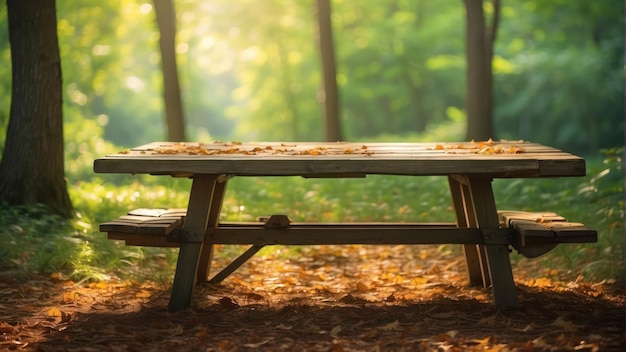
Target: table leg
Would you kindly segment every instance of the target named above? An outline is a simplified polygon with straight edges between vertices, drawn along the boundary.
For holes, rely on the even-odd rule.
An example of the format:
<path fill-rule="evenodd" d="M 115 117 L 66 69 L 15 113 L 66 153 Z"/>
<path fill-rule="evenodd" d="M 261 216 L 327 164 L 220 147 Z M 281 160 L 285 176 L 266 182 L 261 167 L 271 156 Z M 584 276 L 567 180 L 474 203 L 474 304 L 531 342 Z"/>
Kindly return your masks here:
<path fill-rule="evenodd" d="M 488 272 L 494 295 L 494 300 L 497 307 L 518 307 L 517 292 L 514 280 L 510 261 L 508 245 L 484 245 L 486 262 L 486 267 L 482 272 Z M 497 229 L 499 226 L 496 204 L 491 185 L 491 179 L 468 176 L 468 181 L 469 191 L 471 198 L 471 204 L 474 212 L 478 227 L 486 229 Z"/>
<path fill-rule="evenodd" d="M 206 231 L 211 205 L 211 200 L 214 193 L 216 183 L 219 175 L 194 175 L 187 212 L 183 227 L 183 234 L 177 262 L 176 270 L 169 303 L 168 310 L 172 312 L 184 309 L 190 305 L 193 289 L 195 285 L 196 273 L 200 256 L 202 250 L 204 234 Z"/>
<path fill-rule="evenodd" d="M 227 183 L 227 177 L 217 178 L 211 200 L 208 219 L 207 228 L 214 228 L 218 226 L 219 222 L 219 218 L 222 206 Z M 209 277 L 213 254 L 213 244 L 211 243 L 204 242 L 200 256 L 198 267 L 197 278 L 198 281 L 208 281 Z"/>
<path fill-rule="evenodd" d="M 468 186 L 460 182 L 453 177 L 448 177 L 453 206 L 455 211 L 457 227 L 477 227 L 475 219 L 475 215 L 472 207 L 466 205 L 471 205 Z M 478 245 L 472 244 L 463 245 L 470 286 L 484 286 L 488 285 L 485 280 L 489 276 L 484 274 L 482 262 L 481 250 Z"/>

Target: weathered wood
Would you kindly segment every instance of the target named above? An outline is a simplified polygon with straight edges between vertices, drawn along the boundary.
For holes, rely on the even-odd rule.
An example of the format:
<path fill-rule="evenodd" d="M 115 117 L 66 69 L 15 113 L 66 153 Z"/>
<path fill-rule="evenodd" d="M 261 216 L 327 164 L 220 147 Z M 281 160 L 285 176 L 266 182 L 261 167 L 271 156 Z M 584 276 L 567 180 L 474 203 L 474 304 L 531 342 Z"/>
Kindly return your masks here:
<path fill-rule="evenodd" d="M 136 233 L 116 232 L 108 232 L 108 239 L 113 240 L 119 240 L 124 241 L 126 245 L 133 246 L 160 247 L 179 247 L 181 243 L 173 242 L 169 242 L 166 236 L 162 235 Z"/>
<path fill-rule="evenodd" d="M 450 191 L 454 210 L 456 216 L 457 226 L 462 228 L 471 227 L 472 220 L 474 222 L 473 227 L 476 227 L 473 213 L 467 213 L 471 211 L 471 207 L 467 207 L 466 204 L 470 204 L 465 200 L 468 196 L 467 186 L 462 184 L 459 180 L 454 177 L 448 177 Z M 483 276 L 481 266 L 481 260 L 478 247 L 474 244 L 465 244 L 463 247 L 466 263 L 468 277 L 470 286 L 483 286 L 484 284 Z"/>
<path fill-rule="evenodd" d="M 556 243 L 557 239 L 556 234 L 548 227 L 538 222 L 526 220 L 510 220 L 510 226 L 516 230 L 519 235 L 520 241 L 519 240 L 520 245 L 524 247 L 536 244 Z"/>
<path fill-rule="evenodd" d="M 591 229 L 581 223 L 569 222 L 552 222 L 554 223 L 546 224 L 551 230 L 555 232 L 559 243 L 584 243 L 597 242 L 597 231 Z"/>
<path fill-rule="evenodd" d="M 368 227 L 356 225 L 352 227 L 343 226 L 339 227 L 323 226 L 291 227 L 283 229 L 273 229 L 253 227 L 234 227 L 218 228 L 207 231 L 206 240 L 212 243 L 227 244 L 294 245 L 333 244 L 470 244 L 484 243 L 482 232 L 478 229 L 472 228 L 446 228 L 436 227 L 430 228 L 421 226 L 409 227 Z M 503 237 L 499 243 L 508 244 L 507 238 Z"/>
<path fill-rule="evenodd" d="M 114 220 L 100 224 L 100 232 L 106 232 L 131 233 L 147 234 L 166 235 L 181 226 L 186 212 L 179 209 L 136 209 L 129 212 L 128 215 L 124 215 Z"/>
<path fill-rule="evenodd" d="M 544 222 L 537 222 L 525 220 L 511 220 L 511 226 L 516 229 L 520 236 L 522 246 L 528 246 L 536 244 L 553 243 L 588 243 L 597 242 L 597 231 L 591 229 L 581 223 L 568 222 L 564 221 Z"/>
<path fill-rule="evenodd" d="M 178 311 L 186 308 L 190 305 L 194 285 L 196 282 L 196 274 L 203 243 L 201 242 L 182 242 L 180 247 L 174 279 L 168 309 L 171 312 Z M 210 201 L 213 197 L 215 184 L 219 175 L 206 175 L 200 174 L 194 176 L 191 190 L 187 213 L 183 228 L 184 230 L 204 234 L 206 230 L 210 211 Z"/>
<path fill-rule="evenodd" d="M 553 212 L 535 212 L 513 211 L 507 210 L 498 212 L 500 226 L 513 228 L 515 231 L 513 242 L 513 247 L 521 254 L 529 258 L 534 258 L 544 254 L 555 248 L 560 243 L 588 243 L 597 242 L 597 232 L 580 223 L 567 222 L 565 218 Z"/>
<path fill-rule="evenodd" d="M 501 245 L 489 244 L 485 246 L 486 259 L 489 273 L 494 294 L 494 300 L 497 307 L 518 307 L 517 292 L 512 272 L 509 255 L 509 250 L 507 245 Z M 479 228 L 491 230 L 499 228 L 499 224 L 496 205 L 491 186 L 491 179 L 482 177 L 469 177 L 469 187 L 471 192 L 472 202 Z"/>
<path fill-rule="evenodd" d="M 531 212 L 508 210 L 502 210 L 498 211 L 498 215 L 501 226 L 509 226 L 510 221 L 515 220 L 525 220 L 537 222 L 560 221 L 566 221 L 565 218 L 553 212 Z"/>
<path fill-rule="evenodd" d="M 504 149 L 517 146 L 524 149 L 521 153 L 479 154 L 467 143 L 369 143 L 365 144 L 351 143 L 297 143 L 292 144 L 276 143 L 210 144 L 188 143 L 182 146 L 201 147 L 216 153 L 211 155 L 159 154 L 153 152 L 160 148 L 174 148 L 182 144 L 158 142 L 132 149 L 125 153 L 116 154 L 94 160 L 94 171 L 102 173 L 166 174 L 173 175 L 214 174 L 227 174 L 237 176 L 278 176 L 341 177 L 348 175 L 382 174 L 387 175 L 426 175 L 479 174 L 502 177 L 585 176 L 585 162 L 582 158 L 551 148 L 527 142 L 498 142 Z M 232 153 L 225 153 L 230 150 L 237 150 Z M 315 153 L 309 152 L 315 148 Z"/>
<path fill-rule="evenodd" d="M 285 228 L 289 227 L 290 223 L 290 220 L 287 215 L 272 215 L 265 221 L 264 226 L 266 228 L 270 229 L 275 228 L 273 229 L 280 228 Z"/>
<path fill-rule="evenodd" d="M 261 249 L 265 246 L 261 245 L 252 245 L 242 254 L 212 278 L 208 282 L 215 283 L 220 283 L 253 256 Z"/>
<path fill-rule="evenodd" d="M 182 217 L 186 215 L 187 209 L 183 208 L 169 208 L 165 209 L 141 208 L 128 211 L 128 215 L 132 215 L 146 217 L 164 217 L 162 216 Z"/>
<path fill-rule="evenodd" d="M 254 245 L 229 267 L 233 270 L 250 257 L 264 244 L 347 244 L 351 243 L 384 244 L 455 243 L 464 244 L 470 275 L 487 286 L 493 285 L 495 303 L 500 307 L 517 306 L 517 296 L 508 254 L 508 245 L 518 246 L 515 228 L 508 224 L 499 229 L 500 222 L 512 223 L 510 219 L 499 219 L 491 186 L 492 178 L 518 178 L 586 175 L 584 159 L 546 146 L 520 141 L 494 143 L 369 143 L 365 145 L 357 143 L 181 143 L 157 142 L 95 160 L 94 171 L 102 173 L 116 173 L 170 175 L 176 177 L 194 177 L 188 210 L 180 214 L 183 227 L 172 231 L 169 235 L 147 235 L 143 231 L 122 235 L 118 232 L 110 232 L 110 236 L 139 245 L 180 242 L 180 252 L 169 307 L 170 312 L 185 308 L 189 305 L 197 271 L 199 280 L 208 275 L 212 244 L 217 243 L 245 243 Z M 428 224 L 330 224 L 326 225 L 290 223 L 287 217 L 276 217 L 272 221 L 243 224 L 217 224 L 223 195 L 216 184 L 223 175 L 240 176 L 284 176 L 329 177 L 362 176 L 370 174 L 415 176 L 438 175 L 449 177 L 457 223 L 443 226 Z M 562 238 L 573 242 L 571 227 L 562 227 Z M 582 231 L 581 238 L 591 239 L 593 234 Z M 544 245 L 537 245 L 524 248 L 545 250 Z M 122 225 L 133 219 L 117 219 Z M 153 222 L 136 222 L 143 226 Z"/>
<path fill-rule="evenodd" d="M 216 179 L 212 197 L 210 200 L 209 216 L 207 222 L 207 228 L 214 228 L 218 226 L 223 201 L 228 179 L 229 178 L 223 175 Z M 202 247 L 196 276 L 198 281 L 208 281 L 212 262 L 214 248 L 213 243 L 205 241 Z"/>

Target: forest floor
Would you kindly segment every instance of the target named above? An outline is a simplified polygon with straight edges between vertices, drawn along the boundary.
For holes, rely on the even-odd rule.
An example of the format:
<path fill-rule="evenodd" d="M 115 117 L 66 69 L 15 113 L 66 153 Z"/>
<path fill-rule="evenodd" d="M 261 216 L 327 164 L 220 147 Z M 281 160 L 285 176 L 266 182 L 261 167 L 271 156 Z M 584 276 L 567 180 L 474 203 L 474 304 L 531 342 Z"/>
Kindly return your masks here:
<path fill-rule="evenodd" d="M 33 351 L 413 351 L 596 351 L 626 350 L 626 298 L 624 287 L 612 282 L 563 281 L 557 267 L 549 270 L 530 265 L 514 266 L 520 302 L 519 309 L 498 310 L 493 306 L 491 291 L 467 286 L 464 263 L 458 251 L 426 246 L 311 246 L 294 253 L 279 248 L 268 255 L 255 257 L 220 285 L 200 284 L 194 292 L 192 308 L 168 314 L 169 282 L 129 282 L 116 280 L 76 284 L 57 274 L 17 281 L 8 273 L 0 274 L 0 350 Z"/>

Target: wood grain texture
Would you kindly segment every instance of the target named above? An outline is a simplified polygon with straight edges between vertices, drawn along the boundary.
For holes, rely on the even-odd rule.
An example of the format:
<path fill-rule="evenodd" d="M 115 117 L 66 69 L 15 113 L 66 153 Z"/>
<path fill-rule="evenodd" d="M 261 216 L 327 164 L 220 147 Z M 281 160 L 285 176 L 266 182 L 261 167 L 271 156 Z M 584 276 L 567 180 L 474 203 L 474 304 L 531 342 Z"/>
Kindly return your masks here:
<path fill-rule="evenodd" d="M 225 143 L 176 143 L 156 142 L 94 160 L 94 172 L 101 173 L 161 174 L 166 175 L 223 174 L 237 176 L 301 176 L 308 177 L 358 174 L 417 175 L 481 174 L 497 178 L 530 177 L 585 176 L 586 166 L 583 158 L 549 147 L 533 143 L 518 142 L 497 142 L 490 147 L 478 148 L 472 143 L 295 143 L 290 144 L 274 142 L 233 144 Z M 518 153 L 505 152 L 512 148 L 519 149 Z M 485 148 L 502 153 L 484 152 Z"/>

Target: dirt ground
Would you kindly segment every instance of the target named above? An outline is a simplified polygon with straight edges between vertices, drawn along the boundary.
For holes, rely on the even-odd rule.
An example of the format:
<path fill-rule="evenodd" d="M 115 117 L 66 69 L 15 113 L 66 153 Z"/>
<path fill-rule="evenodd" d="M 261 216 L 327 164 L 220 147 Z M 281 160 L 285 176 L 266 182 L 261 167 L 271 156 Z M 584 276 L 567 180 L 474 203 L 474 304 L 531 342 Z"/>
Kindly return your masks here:
<path fill-rule="evenodd" d="M 609 282 L 561 281 L 557 269 L 549 270 L 545 276 L 528 274 L 541 268 L 515 269 L 520 302 L 520 309 L 498 310 L 494 307 L 490 290 L 466 286 L 464 265 L 457 252 L 443 252 L 438 248 L 420 247 L 317 246 L 308 248 L 290 259 L 278 249 L 270 255 L 256 257 L 220 285 L 200 284 L 194 292 L 192 308 L 168 314 L 169 283 L 112 281 L 76 284 L 57 274 L 35 277 L 25 282 L 0 273 L 0 350 L 33 351 L 369 351 L 626 351 L 626 298 L 623 286 Z"/>

